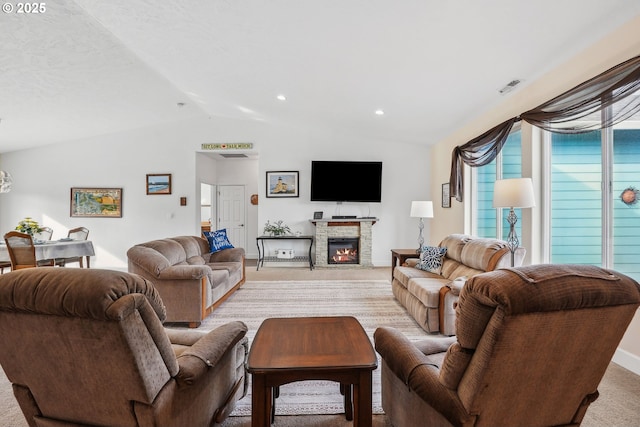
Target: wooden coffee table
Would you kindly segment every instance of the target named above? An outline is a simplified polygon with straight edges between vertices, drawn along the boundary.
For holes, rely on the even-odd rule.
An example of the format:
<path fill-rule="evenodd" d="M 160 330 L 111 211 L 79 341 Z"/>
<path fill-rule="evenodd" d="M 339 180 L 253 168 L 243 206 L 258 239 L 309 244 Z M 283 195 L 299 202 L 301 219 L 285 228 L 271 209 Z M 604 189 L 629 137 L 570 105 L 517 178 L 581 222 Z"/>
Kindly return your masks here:
<path fill-rule="evenodd" d="M 346 419 L 353 417 L 353 427 L 370 427 L 372 423 L 372 371 L 377 368 L 377 359 L 372 344 L 361 325 L 354 317 L 298 317 L 296 318 L 270 318 L 265 320 L 259 328 L 251 345 L 248 361 L 248 370 L 252 375 L 252 427 L 269 427 L 272 421 L 279 386 L 295 381 L 310 380 L 326 380 L 339 382 L 341 391 L 344 395 Z"/>

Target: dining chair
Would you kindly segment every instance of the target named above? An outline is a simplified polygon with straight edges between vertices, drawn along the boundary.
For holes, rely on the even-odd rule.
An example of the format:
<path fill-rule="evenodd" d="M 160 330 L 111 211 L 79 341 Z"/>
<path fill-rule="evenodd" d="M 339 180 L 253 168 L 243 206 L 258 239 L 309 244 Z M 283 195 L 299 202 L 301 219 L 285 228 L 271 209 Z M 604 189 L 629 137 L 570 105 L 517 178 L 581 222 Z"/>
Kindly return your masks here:
<path fill-rule="evenodd" d="M 33 235 L 34 240 L 41 240 L 46 241 L 51 240 L 53 232 L 52 228 L 48 227 L 42 227 L 40 232 Z"/>
<path fill-rule="evenodd" d="M 4 269 L 7 268 L 11 268 L 11 262 L 6 262 L 2 261 L 4 262 L 0 262 L 0 274 L 4 274 Z"/>
<path fill-rule="evenodd" d="M 3 236 L 8 250 L 11 262 L 11 269 L 16 270 L 41 266 L 50 266 L 54 265 L 52 260 L 37 261 L 35 253 L 35 248 L 32 236 L 28 234 L 15 231 L 10 231 Z"/>
<path fill-rule="evenodd" d="M 89 232 L 88 228 L 82 227 L 79 227 L 69 230 L 67 237 L 74 240 L 87 240 Z M 56 259 L 55 264 L 62 267 L 66 266 L 67 264 L 76 262 L 79 264 L 80 268 L 84 268 L 83 261 L 83 257 L 79 256 L 80 257 L 72 257 Z"/>

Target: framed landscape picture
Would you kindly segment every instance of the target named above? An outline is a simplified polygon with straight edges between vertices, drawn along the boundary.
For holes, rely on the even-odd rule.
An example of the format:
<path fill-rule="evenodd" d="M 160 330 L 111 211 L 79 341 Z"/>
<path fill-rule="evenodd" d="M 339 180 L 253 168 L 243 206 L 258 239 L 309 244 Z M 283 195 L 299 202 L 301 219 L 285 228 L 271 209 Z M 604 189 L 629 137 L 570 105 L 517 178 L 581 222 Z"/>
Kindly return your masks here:
<path fill-rule="evenodd" d="M 99 217 L 118 218 L 122 217 L 122 188 L 71 188 L 70 213 L 70 217 Z"/>
<path fill-rule="evenodd" d="M 171 174 L 146 174 L 146 195 L 170 195 L 172 190 L 171 186 Z"/>
<path fill-rule="evenodd" d="M 448 183 L 443 183 L 442 186 L 442 205 L 440 205 L 444 208 L 450 208 L 451 206 L 450 188 L 450 184 Z"/>
<path fill-rule="evenodd" d="M 270 198 L 285 197 L 299 197 L 299 171 L 266 171 L 266 197 Z"/>

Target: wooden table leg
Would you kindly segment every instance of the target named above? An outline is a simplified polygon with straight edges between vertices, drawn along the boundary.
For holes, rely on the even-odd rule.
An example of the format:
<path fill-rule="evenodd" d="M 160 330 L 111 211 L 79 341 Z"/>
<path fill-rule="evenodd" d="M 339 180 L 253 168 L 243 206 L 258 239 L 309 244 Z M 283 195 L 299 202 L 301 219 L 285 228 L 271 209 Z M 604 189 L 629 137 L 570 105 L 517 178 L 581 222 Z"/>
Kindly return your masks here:
<path fill-rule="evenodd" d="M 273 397 L 273 389 L 266 386 L 266 378 L 262 375 L 253 374 L 252 379 L 252 404 L 251 427 L 270 427 L 271 423 L 271 417 Z"/>
<path fill-rule="evenodd" d="M 276 399 L 279 397 L 280 393 L 280 388 L 279 386 L 272 388 L 272 394 L 271 405 L 272 403 L 271 410 L 271 424 L 275 423 Z"/>
<path fill-rule="evenodd" d="M 393 278 L 394 270 L 396 266 L 398 258 L 394 252 L 392 250 L 391 257 L 391 282 L 393 282 Z"/>
<path fill-rule="evenodd" d="M 359 377 L 359 383 L 352 386 L 353 388 L 354 415 L 353 426 L 356 427 L 372 427 L 372 375 L 371 371 L 361 371 Z"/>
<path fill-rule="evenodd" d="M 340 392 L 344 397 L 344 407 L 346 420 L 351 421 L 353 420 L 353 386 L 350 384 L 340 384 Z"/>

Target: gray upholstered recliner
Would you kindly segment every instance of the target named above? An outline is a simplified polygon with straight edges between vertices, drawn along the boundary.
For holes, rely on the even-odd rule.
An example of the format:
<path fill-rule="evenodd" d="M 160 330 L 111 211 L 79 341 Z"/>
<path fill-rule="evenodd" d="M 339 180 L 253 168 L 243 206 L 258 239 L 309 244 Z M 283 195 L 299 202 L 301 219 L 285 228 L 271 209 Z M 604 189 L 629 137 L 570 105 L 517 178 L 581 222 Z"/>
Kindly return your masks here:
<path fill-rule="evenodd" d="M 597 388 L 624 333 L 640 304 L 640 285 L 631 278 L 615 272 L 591 266 L 563 265 L 534 265 L 479 274 L 469 279 L 461 292 L 457 312 L 457 337 L 428 339 L 413 343 L 392 328 L 378 328 L 374 335 L 376 349 L 382 357 L 382 405 L 394 427 L 445 426 L 541 426 L 580 425 L 590 403 L 598 397 Z"/>
<path fill-rule="evenodd" d="M 165 330 L 161 323 L 165 315 L 165 308 L 157 292 L 150 282 L 138 275 L 107 270 L 41 268 L 21 270 L 2 275 L 0 282 L 0 363 L 11 383 L 18 403 L 31 427 L 110 426 L 177 426 L 209 427 L 224 420 L 234 408 L 236 401 L 247 393 L 244 366 L 247 350 L 246 325 L 241 322 L 228 323 L 208 333 L 178 330 Z"/>

